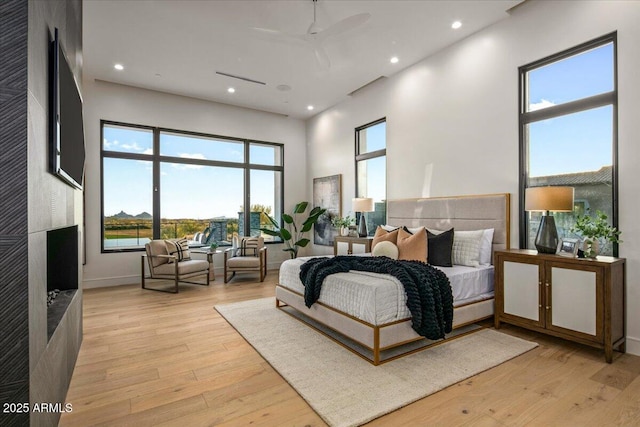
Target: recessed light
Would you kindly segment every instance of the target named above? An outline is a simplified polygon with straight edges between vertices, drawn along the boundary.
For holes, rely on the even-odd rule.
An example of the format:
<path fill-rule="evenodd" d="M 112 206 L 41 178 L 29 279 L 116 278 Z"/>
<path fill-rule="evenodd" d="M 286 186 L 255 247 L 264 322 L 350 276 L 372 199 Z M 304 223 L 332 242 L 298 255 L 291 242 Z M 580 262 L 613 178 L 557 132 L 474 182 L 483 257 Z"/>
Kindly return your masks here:
<path fill-rule="evenodd" d="M 307 107 L 307 111 L 308 110 L 310 111 L 314 109 L 314 106 L 312 105 L 308 105 Z"/>
<path fill-rule="evenodd" d="M 390 60 L 391 63 L 394 64 L 398 63 L 399 60 L 398 57 L 394 56 L 395 57 L 391 57 Z"/>
<path fill-rule="evenodd" d="M 230 86 L 227 90 L 228 93 L 235 93 L 235 88 L 231 87 Z"/>
<path fill-rule="evenodd" d="M 124 69 L 123 65 L 118 63 L 119 64 L 115 64 L 114 67 L 115 69 L 120 71 Z"/>
<path fill-rule="evenodd" d="M 463 24 L 459 21 L 454 21 L 451 26 L 452 29 L 459 29 L 462 25 Z"/>

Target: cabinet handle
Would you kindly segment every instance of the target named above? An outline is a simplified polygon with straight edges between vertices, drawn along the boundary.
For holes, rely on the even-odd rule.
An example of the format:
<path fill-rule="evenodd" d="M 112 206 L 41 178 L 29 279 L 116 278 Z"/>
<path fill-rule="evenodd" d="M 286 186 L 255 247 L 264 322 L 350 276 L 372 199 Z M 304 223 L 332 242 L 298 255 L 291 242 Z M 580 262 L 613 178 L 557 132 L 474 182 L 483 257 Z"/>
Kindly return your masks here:
<path fill-rule="evenodd" d="M 545 283 L 545 286 L 548 287 L 551 285 L 549 283 Z"/>
<path fill-rule="evenodd" d="M 546 308 L 548 311 L 551 307 L 550 306 L 546 306 Z"/>

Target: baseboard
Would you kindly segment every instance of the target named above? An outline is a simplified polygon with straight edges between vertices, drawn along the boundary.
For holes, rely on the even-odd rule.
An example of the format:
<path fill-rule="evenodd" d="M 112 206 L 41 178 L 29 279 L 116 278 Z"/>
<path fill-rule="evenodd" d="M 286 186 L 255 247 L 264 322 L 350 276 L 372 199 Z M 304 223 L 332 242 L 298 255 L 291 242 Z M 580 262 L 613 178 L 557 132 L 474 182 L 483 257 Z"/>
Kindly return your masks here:
<path fill-rule="evenodd" d="M 140 284 L 140 275 L 122 276 L 105 278 L 89 279 L 84 279 L 82 283 L 82 288 L 87 289 L 107 287 L 125 285 Z"/>
<path fill-rule="evenodd" d="M 626 351 L 631 354 L 640 356 L 640 339 L 627 336 L 626 341 Z"/>
<path fill-rule="evenodd" d="M 135 284 L 140 285 L 140 274 L 132 275 L 92 279 L 84 279 L 82 283 L 82 289 L 88 289 L 99 288 L 116 286 L 129 285 Z M 274 262 L 272 263 L 267 263 L 267 270 L 279 270 L 281 262 Z M 223 274 L 223 267 L 216 267 L 214 270 L 217 279 L 218 277 L 222 278 Z"/>

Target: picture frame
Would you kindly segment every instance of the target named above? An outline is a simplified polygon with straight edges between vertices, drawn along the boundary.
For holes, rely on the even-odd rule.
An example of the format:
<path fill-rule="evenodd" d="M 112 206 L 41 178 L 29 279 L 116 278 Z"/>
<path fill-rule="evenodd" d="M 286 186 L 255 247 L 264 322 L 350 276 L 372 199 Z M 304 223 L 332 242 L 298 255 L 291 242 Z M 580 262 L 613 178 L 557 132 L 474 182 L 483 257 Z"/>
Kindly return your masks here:
<path fill-rule="evenodd" d="M 313 227 L 314 244 L 328 246 L 333 246 L 334 239 L 340 231 L 332 226 L 331 220 L 335 217 L 340 217 L 342 209 L 341 184 L 341 174 L 317 178 L 313 178 L 313 206 L 325 208 L 326 210 L 325 214 L 321 215 Z"/>
<path fill-rule="evenodd" d="M 578 250 L 580 245 L 578 244 L 580 243 L 579 239 L 571 238 L 563 238 L 559 240 L 559 241 L 556 253 L 557 255 L 575 258 L 577 255 Z"/>

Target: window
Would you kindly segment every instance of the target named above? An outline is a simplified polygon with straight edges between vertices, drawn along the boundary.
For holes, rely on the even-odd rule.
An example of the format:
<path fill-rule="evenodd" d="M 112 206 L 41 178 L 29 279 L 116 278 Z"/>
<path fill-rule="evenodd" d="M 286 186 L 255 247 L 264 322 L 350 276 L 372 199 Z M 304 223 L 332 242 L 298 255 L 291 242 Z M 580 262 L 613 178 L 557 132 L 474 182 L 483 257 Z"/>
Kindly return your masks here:
<path fill-rule="evenodd" d="M 616 34 L 611 34 L 520 68 L 520 167 L 521 171 L 520 192 L 520 231 L 520 247 L 532 248 L 542 213 L 524 212 L 524 190 L 529 187 L 548 186 L 572 186 L 575 192 L 574 211 L 566 213 L 553 213 L 560 237 L 574 237 L 570 231 L 575 222 L 576 215 L 593 214 L 598 210 L 606 213 L 612 225 L 617 225 L 617 99 L 616 70 Z M 604 254 L 617 255 L 617 245 L 606 244 L 603 250 Z"/>
<path fill-rule="evenodd" d="M 282 211 L 283 195 L 283 145 L 126 124 L 102 121 L 102 248 L 103 252 L 139 250 L 151 239 L 185 237 L 192 240 L 202 233 L 204 243 L 230 244 L 233 233 L 259 235 L 265 214 L 279 218 Z M 274 237 L 264 235 L 266 241 L 275 241 Z"/>
<path fill-rule="evenodd" d="M 373 198 L 375 211 L 366 214 L 368 235 L 373 235 L 378 225 L 386 224 L 386 120 L 384 118 L 355 129 L 356 158 L 356 197 L 366 197 Z M 360 221 L 359 213 L 355 213 Z"/>

